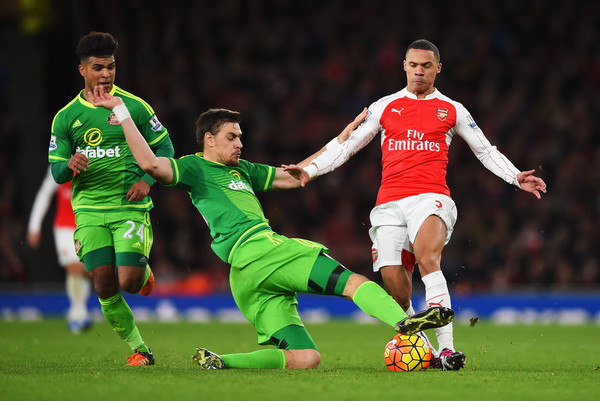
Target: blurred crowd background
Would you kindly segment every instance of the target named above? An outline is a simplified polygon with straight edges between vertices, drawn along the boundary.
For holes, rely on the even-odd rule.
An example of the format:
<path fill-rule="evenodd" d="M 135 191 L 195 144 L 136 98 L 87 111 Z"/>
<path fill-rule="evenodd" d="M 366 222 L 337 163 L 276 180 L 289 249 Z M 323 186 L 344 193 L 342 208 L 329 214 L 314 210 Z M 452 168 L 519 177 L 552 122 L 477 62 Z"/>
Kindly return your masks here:
<path fill-rule="evenodd" d="M 428 38 L 440 48 L 443 67 L 435 86 L 443 93 L 464 104 L 492 142 L 521 170 L 535 168 L 548 185 L 548 193 L 540 200 L 505 183 L 482 166 L 459 136 L 450 146 L 448 182 L 459 211 L 458 223 L 441 261 L 449 283 L 459 293 L 523 290 L 594 290 L 600 288 L 600 141 L 598 115 L 600 108 L 600 3 L 596 1 L 427 1 L 287 0 L 149 1 L 8 0 L 0 6 L 0 279 L 2 288 L 26 288 L 42 283 L 62 285 L 64 273 L 57 263 L 52 240 L 51 215 L 45 218 L 43 248 L 34 251 L 25 244 L 26 227 L 33 200 L 47 167 L 47 148 L 52 117 L 84 87 L 74 50 L 79 38 L 92 30 L 109 31 L 119 40 L 116 84 L 148 101 L 170 133 L 178 157 L 195 151 L 194 123 L 199 113 L 211 107 L 226 107 L 243 113 L 244 159 L 275 165 L 299 161 L 319 149 L 368 104 L 407 85 L 402 65 L 406 46 L 417 38 Z M 374 204 L 380 180 L 379 136 L 342 168 L 309 184 L 306 189 L 261 194 L 265 212 L 276 232 L 320 241 L 329 246 L 332 255 L 353 270 L 379 280 L 371 271 L 371 245 L 368 235 L 370 209 Z M 207 227 L 183 191 L 156 186 L 152 189 L 154 241 L 151 258 L 159 293 L 197 294 L 228 290 L 228 267 L 212 254 Z"/>

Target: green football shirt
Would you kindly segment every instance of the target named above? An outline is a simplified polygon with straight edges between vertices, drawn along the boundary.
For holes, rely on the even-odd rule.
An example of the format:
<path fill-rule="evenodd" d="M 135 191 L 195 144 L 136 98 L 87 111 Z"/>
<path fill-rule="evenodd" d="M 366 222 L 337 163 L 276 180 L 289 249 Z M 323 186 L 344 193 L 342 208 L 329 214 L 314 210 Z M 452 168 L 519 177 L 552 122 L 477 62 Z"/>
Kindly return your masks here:
<path fill-rule="evenodd" d="M 271 189 L 275 174 L 275 167 L 262 164 L 252 163 L 241 159 L 237 168 L 210 161 L 203 158 L 201 152 L 176 159 L 170 158 L 174 174 L 174 181 L 169 185 L 185 189 L 189 194 L 194 205 L 201 214 L 209 227 L 213 241 L 211 245 L 214 252 L 224 261 L 229 263 L 237 247 L 253 234 L 262 230 L 271 230 L 255 192 L 264 191 Z"/>
<path fill-rule="evenodd" d="M 82 91 L 70 102 L 55 115 L 52 125 L 48 160 L 53 163 L 69 160 L 72 154 L 78 152 L 88 156 L 89 166 L 87 171 L 76 174 L 73 179 L 73 192 L 72 205 L 75 212 L 84 211 L 98 211 L 102 212 L 134 210 L 149 211 L 153 205 L 149 195 L 140 201 L 129 202 L 125 196 L 133 184 L 141 179 L 144 173 L 131 154 L 119 122 L 112 111 L 101 107 L 95 107 L 85 99 Z M 140 98 L 114 85 L 111 94 L 122 98 L 128 109 L 134 122 L 150 146 L 155 147 L 168 138 L 168 132 L 160 123 L 150 105 Z"/>

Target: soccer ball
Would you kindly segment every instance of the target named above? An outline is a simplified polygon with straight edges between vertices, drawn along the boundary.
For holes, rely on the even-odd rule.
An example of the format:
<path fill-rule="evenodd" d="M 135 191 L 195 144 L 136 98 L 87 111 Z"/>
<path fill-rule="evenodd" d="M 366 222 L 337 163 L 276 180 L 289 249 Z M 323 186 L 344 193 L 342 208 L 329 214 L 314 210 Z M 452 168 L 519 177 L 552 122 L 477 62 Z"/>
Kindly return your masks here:
<path fill-rule="evenodd" d="M 415 371 L 426 370 L 430 365 L 432 357 L 432 353 L 428 344 L 419 336 L 414 334 L 410 335 L 397 334 L 386 344 L 384 352 L 384 361 L 389 370 L 394 371 Z"/>

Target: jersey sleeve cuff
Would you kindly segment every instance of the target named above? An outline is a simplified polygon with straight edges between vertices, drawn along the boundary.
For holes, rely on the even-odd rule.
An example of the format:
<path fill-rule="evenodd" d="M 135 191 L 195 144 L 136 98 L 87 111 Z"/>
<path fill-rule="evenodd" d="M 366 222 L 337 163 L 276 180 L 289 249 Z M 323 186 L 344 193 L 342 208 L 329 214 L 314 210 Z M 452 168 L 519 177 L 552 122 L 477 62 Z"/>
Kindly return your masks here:
<path fill-rule="evenodd" d="M 141 180 L 145 181 L 148 185 L 152 187 L 156 181 L 151 176 L 146 173 L 141 178 Z"/>
<path fill-rule="evenodd" d="M 51 163 L 51 173 L 56 183 L 61 184 L 71 181 L 73 177 L 73 172 L 68 166 L 68 160 L 57 162 Z"/>

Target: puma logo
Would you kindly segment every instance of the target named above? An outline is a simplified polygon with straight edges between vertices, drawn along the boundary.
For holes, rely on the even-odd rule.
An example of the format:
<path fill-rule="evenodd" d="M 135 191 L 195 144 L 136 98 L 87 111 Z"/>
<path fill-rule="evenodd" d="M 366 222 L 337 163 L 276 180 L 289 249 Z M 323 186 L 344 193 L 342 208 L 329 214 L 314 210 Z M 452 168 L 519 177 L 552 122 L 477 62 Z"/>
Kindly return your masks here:
<path fill-rule="evenodd" d="M 402 109 L 398 110 L 394 108 L 393 109 L 392 107 L 391 112 L 395 112 L 399 114 L 399 116 L 401 116 L 401 112 L 405 109 L 403 107 Z"/>

